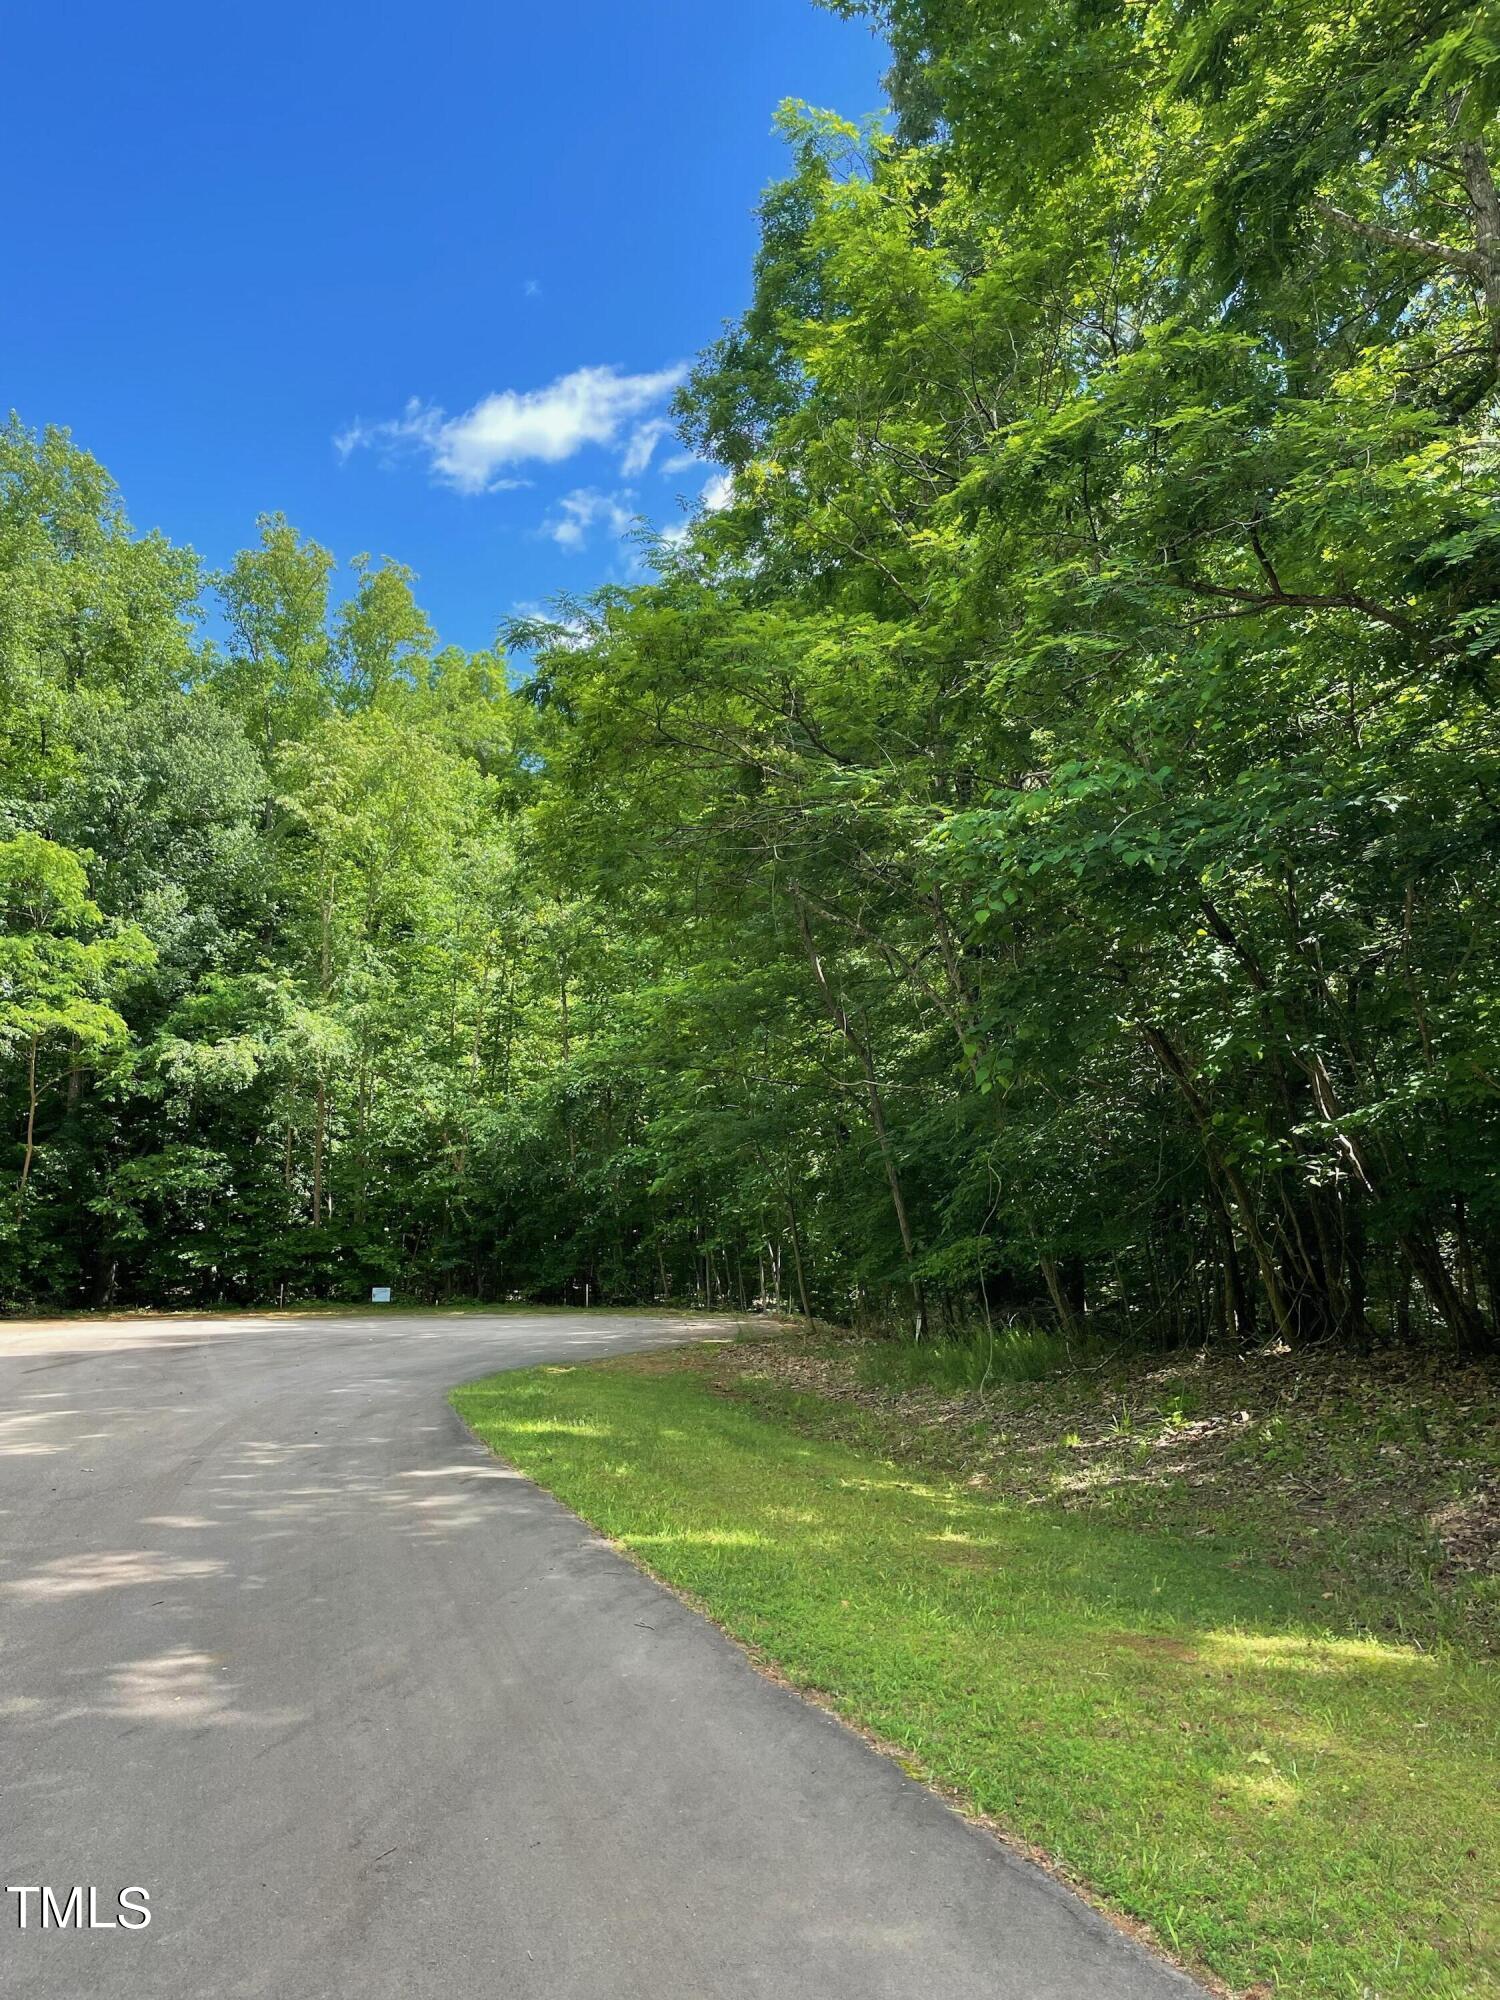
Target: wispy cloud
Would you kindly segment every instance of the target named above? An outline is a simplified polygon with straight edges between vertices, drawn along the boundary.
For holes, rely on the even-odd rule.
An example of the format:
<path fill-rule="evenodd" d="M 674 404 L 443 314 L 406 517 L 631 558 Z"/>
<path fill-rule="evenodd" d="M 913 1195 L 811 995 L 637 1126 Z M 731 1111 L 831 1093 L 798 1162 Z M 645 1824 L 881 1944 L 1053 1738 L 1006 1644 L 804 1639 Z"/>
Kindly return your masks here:
<path fill-rule="evenodd" d="M 543 523 L 541 532 L 566 550 L 577 551 L 586 546 L 591 530 L 602 524 L 617 538 L 628 534 L 636 523 L 636 514 L 631 504 L 636 496 L 630 491 L 607 492 L 585 487 L 565 495 L 558 504 L 558 510 Z"/>
<path fill-rule="evenodd" d="M 689 541 L 695 520 L 722 511 L 732 503 L 735 497 L 734 479 L 731 473 L 718 469 L 707 481 L 689 518 L 661 529 L 658 540 L 669 549 L 680 549 Z M 693 459 L 689 463 L 700 464 L 699 460 Z"/>
<path fill-rule="evenodd" d="M 621 463 L 622 474 L 627 478 L 636 477 L 648 468 L 657 445 L 663 437 L 670 434 L 672 427 L 670 420 L 664 417 L 655 417 L 637 425 L 632 432 Z"/>
<path fill-rule="evenodd" d="M 449 417 L 442 409 L 413 399 L 399 418 L 371 424 L 358 419 L 333 441 L 343 458 L 362 448 L 391 451 L 412 450 L 426 456 L 434 476 L 464 493 L 481 493 L 516 483 L 503 477 L 506 468 L 528 462 L 559 463 L 587 446 L 615 446 L 626 426 L 661 404 L 685 377 L 681 366 L 631 375 L 609 365 L 577 369 L 534 391 L 506 390 L 487 396 L 461 416 Z M 638 424 L 626 447 L 627 460 L 639 453 L 638 438 L 648 426 Z"/>

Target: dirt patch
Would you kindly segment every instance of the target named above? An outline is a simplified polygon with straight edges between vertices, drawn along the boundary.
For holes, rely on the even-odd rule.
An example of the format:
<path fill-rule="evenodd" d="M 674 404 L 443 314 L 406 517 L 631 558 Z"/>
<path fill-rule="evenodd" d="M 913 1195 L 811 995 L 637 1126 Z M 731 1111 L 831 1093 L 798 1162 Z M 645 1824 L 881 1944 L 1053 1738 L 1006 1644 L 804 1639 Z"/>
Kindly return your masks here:
<path fill-rule="evenodd" d="M 608 1358 L 594 1365 L 608 1371 L 639 1376 L 655 1377 L 673 1373 L 680 1365 L 677 1357 L 670 1349 Z"/>
<path fill-rule="evenodd" d="M 1427 1523 L 1444 1551 L 1445 1565 L 1451 1574 L 1460 1575 L 1467 1572 L 1485 1576 L 1500 1576 L 1500 1482 L 1489 1480 L 1464 1497 L 1447 1502 L 1430 1512 Z"/>
<path fill-rule="evenodd" d="M 1115 1632 L 1104 1635 L 1107 1643 L 1129 1650 L 1149 1658 L 1166 1658 L 1187 1663 L 1196 1663 L 1200 1656 L 1194 1647 L 1167 1635 Z"/>

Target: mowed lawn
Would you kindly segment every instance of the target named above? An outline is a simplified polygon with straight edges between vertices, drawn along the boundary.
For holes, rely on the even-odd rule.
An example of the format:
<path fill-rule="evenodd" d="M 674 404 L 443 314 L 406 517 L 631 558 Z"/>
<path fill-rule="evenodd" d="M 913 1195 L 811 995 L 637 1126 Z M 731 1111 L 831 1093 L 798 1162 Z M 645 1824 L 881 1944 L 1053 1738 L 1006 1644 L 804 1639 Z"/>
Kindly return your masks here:
<path fill-rule="evenodd" d="M 1147 1923 L 1165 1946 L 1239 1990 L 1343 2000 L 1500 1994 L 1500 1673 L 1483 1663 L 1330 1631 L 1316 1587 L 1244 1565 L 1223 1545 L 1102 1525 L 987 1499 L 835 1444 L 810 1440 L 713 1394 L 669 1356 L 500 1375 L 454 1392 L 455 1406 L 478 1435 L 802 1686 L 899 1749 L 913 1772 L 944 1786 L 1036 1848 L 1108 1906 Z"/>

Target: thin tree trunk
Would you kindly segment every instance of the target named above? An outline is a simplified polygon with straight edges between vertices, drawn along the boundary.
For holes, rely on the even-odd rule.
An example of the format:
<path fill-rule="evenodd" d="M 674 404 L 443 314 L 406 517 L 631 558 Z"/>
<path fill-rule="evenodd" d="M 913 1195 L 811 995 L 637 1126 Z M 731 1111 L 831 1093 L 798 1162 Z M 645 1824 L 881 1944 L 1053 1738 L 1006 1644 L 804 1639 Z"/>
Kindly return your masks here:
<path fill-rule="evenodd" d="M 784 1197 L 787 1211 L 798 1295 L 803 1315 L 811 1326 L 813 1322 L 813 1314 L 809 1299 L 804 1269 L 800 1231 L 795 1205 L 789 1192 Z M 778 1273 L 778 1306 L 779 1302 L 779 1277 Z"/>
<path fill-rule="evenodd" d="M 1184 1062 L 1163 1031 L 1141 1023 L 1142 1034 L 1168 1076 L 1179 1086 L 1198 1130 L 1209 1170 L 1219 1175 L 1233 1197 L 1242 1228 L 1254 1258 L 1277 1327 L 1284 1337 L 1290 1339 L 1294 1329 L 1271 1247 L 1262 1230 L 1250 1191 L 1233 1163 L 1220 1154 L 1214 1142 L 1207 1108 Z"/>
<path fill-rule="evenodd" d="M 37 1073 L 40 1036 L 33 1034 L 29 1046 L 27 1074 L 27 1089 L 28 1093 L 25 1147 L 19 1187 L 22 1197 L 26 1194 L 35 1154 L 35 1126 L 38 1097 Z"/>
<path fill-rule="evenodd" d="M 323 1220 L 323 1194 L 326 1111 L 326 1086 L 321 1074 L 317 1080 L 315 1090 L 315 1116 L 313 1146 L 312 1219 L 314 1227 L 320 1226 Z"/>
<path fill-rule="evenodd" d="M 1049 1256 L 1040 1256 L 1039 1263 L 1046 1286 L 1061 1326 L 1067 1339 L 1073 1340 L 1078 1332 L 1077 1322 L 1065 1290 L 1061 1283 L 1057 1261 Z"/>
<path fill-rule="evenodd" d="M 1483 144 L 1477 138 L 1459 140 L 1454 149 L 1474 214 L 1475 246 L 1479 280 L 1493 353 L 1500 360 L 1500 197 Z"/>
<path fill-rule="evenodd" d="M 1209 1208 L 1219 1240 L 1223 1270 L 1226 1313 L 1226 1333 L 1232 1328 L 1240 1341 L 1247 1345 L 1253 1344 L 1257 1332 L 1252 1294 L 1247 1286 L 1234 1235 L 1232 1222 L 1218 1180 L 1211 1169 L 1205 1172 L 1205 1185 Z"/>

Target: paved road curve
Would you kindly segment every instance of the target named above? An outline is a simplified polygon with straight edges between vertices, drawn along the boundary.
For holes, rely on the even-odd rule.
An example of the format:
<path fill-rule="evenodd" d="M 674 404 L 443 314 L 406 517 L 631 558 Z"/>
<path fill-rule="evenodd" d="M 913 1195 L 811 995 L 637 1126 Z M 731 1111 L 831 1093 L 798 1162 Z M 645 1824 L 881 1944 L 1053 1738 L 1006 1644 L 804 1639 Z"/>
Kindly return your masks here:
<path fill-rule="evenodd" d="M 101 1920 L 127 1884 L 150 1890 L 153 1924 L 141 1932 L 52 1930 L 17 1929 L 15 1896 L 0 1901 L 0 1991 L 13 2000 L 696 2000 L 1180 2000 L 1196 1991 L 947 1811 L 842 1728 L 761 1678 L 708 1626 L 598 1543 L 575 1517 L 477 1448 L 444 1403 L 446 1387 L 485 1371 L 702 1337 L 705 1323 L 599 1315 L 256 1318 L 0 1326 L 0 1883 L 97 1887 Z"/>

